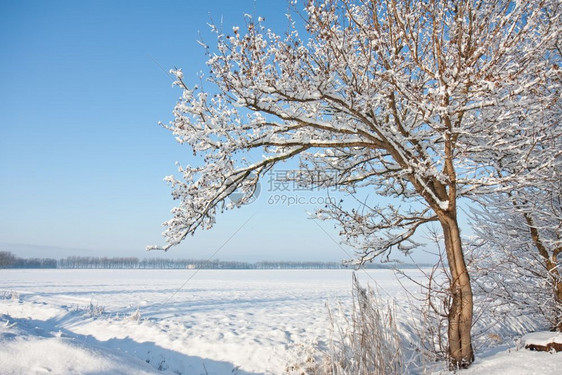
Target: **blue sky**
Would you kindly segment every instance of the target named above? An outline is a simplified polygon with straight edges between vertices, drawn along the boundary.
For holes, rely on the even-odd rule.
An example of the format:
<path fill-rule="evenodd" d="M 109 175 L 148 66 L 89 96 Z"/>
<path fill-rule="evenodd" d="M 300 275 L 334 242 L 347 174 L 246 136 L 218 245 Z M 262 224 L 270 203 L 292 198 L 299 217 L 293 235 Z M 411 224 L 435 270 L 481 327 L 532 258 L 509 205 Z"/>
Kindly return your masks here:
<path fill-rule="evenodd" d="M 146 254 L 144 246 L 163 243 L 160 224 L 169 218 L 173 202 L 163 177 L 175 172 L 175 162 L 189 163 L 191 152 L 175 143 L 172 135 L 157 123 L 171 121 L 173 107 L 180 93 L 165 72 L 176 66 L 183 69 L 188 83 L 194 83 L 198 72 L 205 69 L 204 51 L 196 42 L 201 32 L 206 41 L 212 40 L 207 25 L 210 21 L 223 22 L 225 29 L 244 22 L 243 13 L 265 16 L 268 26 L 281 32 L 286 28 L 286 2 L 281 0 L 185 1 L 0 1 L 0 250 L 11 251 L 20 256 L 61 257 L 71 255 L 106 256 L 163 256 L 161 252 Z M 240 230 L 214 257 L 221 259 L 255 260 L 316 260 L 337 261 L 347 256 L 331 239 L 337 239 L 337 231 L 328 223 L 320 223 L 324 230 L 307 218 L 305 211 L 314 209 L 312 205 L 268 204 L 267 199 L 276 193 L 263 190 L 257 202 L 219 217 L 217 226 L 212 231 L 200 232 L 165 255 L 176 258 L 209 258 L 235 231 Z M 319 196 L 311 192 L 307 197 Z"/>

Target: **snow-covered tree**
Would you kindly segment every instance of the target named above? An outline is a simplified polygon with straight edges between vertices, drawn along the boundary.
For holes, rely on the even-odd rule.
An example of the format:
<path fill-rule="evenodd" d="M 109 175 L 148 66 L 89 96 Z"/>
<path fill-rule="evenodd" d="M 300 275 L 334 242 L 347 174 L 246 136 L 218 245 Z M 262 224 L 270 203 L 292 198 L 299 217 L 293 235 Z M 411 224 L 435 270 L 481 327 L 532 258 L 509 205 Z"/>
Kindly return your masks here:
<path fill-rule="evenodd" d="M 562 245 L 562 129 L 558 124 L 562 111 L 560 96 L 561 85 L 559 85 L 558 101 L 541 112 L 544 123 L 550 123 L 550 129 L 544 129 L 533 138 L 537 146 L 533 152 L 523 155 L 518 155 L 518 150 L 513 150 L 511 156 L 505 155 L 496 164 L 498 174 L 521 173 L 513 167 L 519 164 L 526 172 L 533 171 L 534 178 L 517 184 L 509 184 L 494 193 L 478 198 L 479 208 L 473 210 L 472 221 L 477 238 L 475 250 L 471 254 L 474 271 L 478 278 L 478 287 L 488 298 L 505 307 L 504 311 L 511 314 L 530 314 L 547 322 L 552 328 L 562 332 L 562 278 L 560 274 Z M 558 116 L 548 116 L 552 111 L 556 111 Z M 521 162 L 516 163 L 513 157 Z"/>
<path fill-rule="evenodd" d="M 504 142 L 511 143 L 510 138 L 520 138 L 534 145 L 530 148 L 504 148 L 487 156 L 488 160 L 480 160 L 491 165 L 496 176 L 517 176 L 512 179 L 504 179 L 504 183 L 488 195 L 475 197 L 480 208 L 474 210 L 472 220 L 477 237 L 473 264 L 478 276 L 479 285 L 496 303 L 508 306 L 507 311 L 518 313 L 531 313 L 545 318 L 552 327 L 562 331 L 562 283 L 559 258 L 562 248 L 562 128 L 559 123 L 562 116 L 562 75 L 559 70 L 562 63 L 562 41 L 559 35 L 551 48 L 544 50 L 541 56 L 546 63 L 557 69 L 557 73 L 549 77 L 533 89 L 541 93 L 532 98 L 543 105 L 529 108 L 524 118 L 519 119 L 520 126 L 517 132 L 504 135 Z M 555 7 L 543 9 L 547 12 L 560 14 L 562 3 L 558 2 Z M 560 22 L 557 18 L 548 22 Z"/>
<path fill-rule="evenodd" d="M 460 1 L 328 0 L 307 2 L 303 16 L 304 29 L 290 17 L 291 26 L 284 36 L 265 28 L 263 19 L 248 19 L 244 32 L 237 27 L 228 32 L 215 28 L 218 38 L 216 49 L 206 46 L 210 71 L 202 87 L 186 87 L 181 70 L 173 70 L 183 94 L 174 110 L 175 120 L 167 126 L 181 143 L 189 144 L 200 163 L 179 168 L 180 177 L 167 177 L 178 203 L 164 233 L 169 249 L 200 228 L 207 229 L 213 226 L 218 211 L 243 205 L 254 190 L 259 179 L 279 162 L 298 156 L 303 172 L 293 177 L 302 185 L 334 187 L 350 192 L 361 187 L 403 202 L 400 206 L 370 207 L 367 202 L 358 209 L 335 205 L 318 210 L 318 218 L 336 220 L 341 226 L 343 239 L 357 248 L 360 263 L 396 249 L 408 252 L 416 246 L 411 236 L 425 223 L 438 222 L 442 229 L 451 279 L 452 300 L 448 332 L 451 365 L 466 368 L 474 359 L 471 341 L 472 293 L 457 222 L 457 200 L 485 186 L 491 187 L 516 177 L 490 175 L 491 165 L 483 164 L 473 157 L 512 148 L 533 149 L 533 143 L 514 136 L 503 142 L 504 135 L 523 132 L 528 114 L 539 109 L 545 99 L 537 90 L 559 73 L 558 67 L 545 63 L 544 55 L 558 35 L 559 23 L 546 20 L 559 15 L 547 11 L 555 1 Z M 226 198 L 236 189 L 247 192 L 246 198 L 228 202 Z"/>
<path fill-rule="evenodd" d="M 562 319 L 562 280 L 560 276 L 560 253 L 561 217 L 547 217 L 542 214 L 550 206 L 543 206 L 544 200 L 548 199 L 553 206 L 557 204 L 558 216 L 561 208 L 560 192 L 557 197 L 549 197 L 549 192 L 534 190 L 535 195 L 531 201 L 521 202 L 523 194 L 499 194 L 482 199 L 483 205 L 475 212 L 473 226 L 477 236 L 474 248 L 469 251 L 471 273 L 475 278 L 476 293 L 497 311 L 498 317 L 527 315 L 535 319 L 538 325 L 543 326 L 547 324 L 554 329 L 560 330 Z M 537 211 L 533 206 L 538 203 L 542 205 Z"/>

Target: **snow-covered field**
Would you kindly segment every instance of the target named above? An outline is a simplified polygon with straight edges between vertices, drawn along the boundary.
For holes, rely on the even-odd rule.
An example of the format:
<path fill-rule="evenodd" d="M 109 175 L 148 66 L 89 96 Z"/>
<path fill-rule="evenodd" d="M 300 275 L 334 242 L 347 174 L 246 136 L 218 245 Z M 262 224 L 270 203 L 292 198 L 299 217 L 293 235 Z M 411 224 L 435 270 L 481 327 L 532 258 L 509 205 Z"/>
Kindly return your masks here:
<path fill-rule="evenodd" d="M 339 270 L 212 271 L 182 270 L 0 270 L 0 374 L 78 373 L 87 374 L 142 374 L 155 373 L 190 374 L 283 374 L 287 366 L 302 361 L 307 352 L 330 337 L 326 303 L 335 306 L 339 301 L 344 307 L 350 303 L 351 271 Z M 524 350 L 511 350 L 477 362 L 469 372 L 473 374 L 504 373 L 556 373 L 562 366 L 562 354 L 536 353 Z M 377 284 L 384 289 L 383 296 L 396 299 L 399 304 L 407 303 L 405 294 L 392 271 L 384 270 L 359 271 L 358 276 L 363 283 Z"/>

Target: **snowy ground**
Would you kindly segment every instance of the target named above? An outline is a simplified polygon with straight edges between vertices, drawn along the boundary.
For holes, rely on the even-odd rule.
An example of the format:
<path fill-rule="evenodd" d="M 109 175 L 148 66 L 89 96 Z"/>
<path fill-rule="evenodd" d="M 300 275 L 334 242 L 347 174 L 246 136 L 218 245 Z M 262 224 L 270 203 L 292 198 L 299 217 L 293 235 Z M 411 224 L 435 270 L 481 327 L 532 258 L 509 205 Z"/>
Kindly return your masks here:
<path fill-rule="evenodd" d="M 0 374 L 70 373 L 75 374 L 143 374 L 156 373 L 189 374 L 283 374 L 287 366 L 302 361 L 303 353 L 330 337 L 326 304 L 349 303 L 351 287 L 351 271 L 340 270 L 248 271 L 141 270 L 0 270 Z M 508 352 L 500 352 L 489 357 L 479 359 L 466 374 L 508 374 L 556 373 L 562 366 L 562 354 L 539 353 L 512 349 Z M 383 296 L 395 298 L 400 305 L 406 303 L 403 291 L 391 270 L 371 270 L 357 274 L 362 282 L 376 283 L 385 290 Z"/>

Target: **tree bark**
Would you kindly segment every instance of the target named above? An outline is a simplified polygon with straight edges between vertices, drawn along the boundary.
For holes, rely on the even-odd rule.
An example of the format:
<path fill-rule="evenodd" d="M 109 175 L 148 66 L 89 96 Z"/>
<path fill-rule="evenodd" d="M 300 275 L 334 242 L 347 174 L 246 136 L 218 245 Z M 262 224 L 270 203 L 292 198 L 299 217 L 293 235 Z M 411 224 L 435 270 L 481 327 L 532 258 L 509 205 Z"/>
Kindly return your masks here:
<path fill-rule="evenodd" d="M 557 267 L 557 261 L 555 256 L 553 256 L 553 259 L 546 259 L 546 264 L 548 273 L 552 280 L 554 290 L 554 294 L 555 306 L 554 305 L 555 323 L 552 329 L 562 333 L 562 282 L 559 271 Z"/>
<path fill-rule="evenodd" d="M 562 332 L 562 282 L 558 281 L 555 281 L 556 285 L 555 296 L 556 309 L 555 312 L 557 315 L 558 323 L 556 327 L 556 331 L 561 332 Z M 559 274 L 557 280 L 561 280 Z"/>
<path fill-rule="evenodd" d="M 558 263 L 557 258 L 559 253 L 562 251 L 561 248 L 557 248 L 552 252 L 552 256 L 550 256 L 548 251 L 543 242 L 531 214 L 527 213 L 522 213 L 529 227 L 529 230 L 534 244 L 543 260 L 544 260 L 547 271 L 552 282 L 554 297 L 554 314 L 556 315 L 554 318 L 554 322 L 552 329 L 557 331 L 562 332 L 562 282 L 560 278 L 560 274 L 558 268 Z M 514 202 L 514 206 L 518 207 L 518 203 Z"/>
<path fill-rule="evenodd" d="M 474 354 L 471 342 L 471 332 L 473 316 L 473 296 L 468 272 L 464 258 L 461 239 L 456 215 L 456 211 L 438 212 L 439 220 L 443 229 L 445 246 L 447 257 L 452 279 L 451 284 L 452 303 L 448 318 L 448 332 L 450 364 L 452 369 L 467 368 L 474 360 Z"/>

